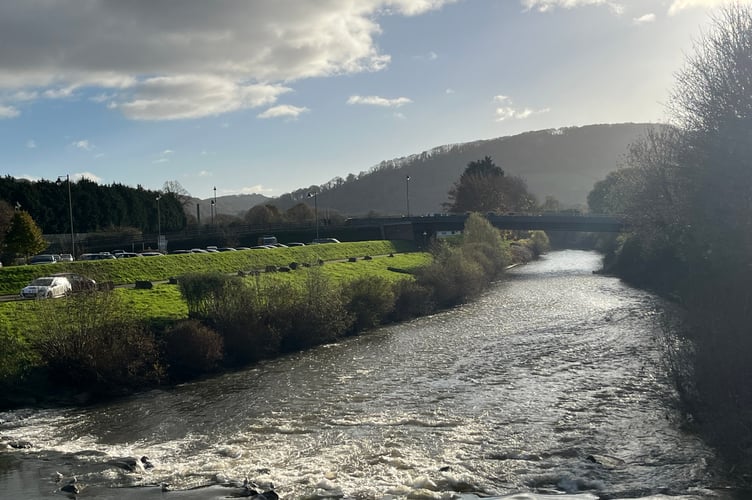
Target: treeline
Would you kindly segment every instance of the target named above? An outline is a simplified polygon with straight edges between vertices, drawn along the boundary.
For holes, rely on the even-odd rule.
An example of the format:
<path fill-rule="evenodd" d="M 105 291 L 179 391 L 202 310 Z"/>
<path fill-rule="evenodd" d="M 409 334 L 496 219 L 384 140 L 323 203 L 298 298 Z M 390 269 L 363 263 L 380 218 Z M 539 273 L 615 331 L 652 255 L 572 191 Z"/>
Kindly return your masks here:
<path fill-rule="evenodd" d="M 120 184 L 102 185 L 84 178 L 69 182 L 66 178 L 61 178 L 60 182 L 47 180 L 31 181 L 6 176 L 0 179 L 0 199 L 12 207 L 27 211 L 45 234 L 62 234 L 71 232 L 70 211 L 72 207 L 74 230 L 78 234 L 124 228 L 134 228 L 143 232 L 156 233 L 160 227 L 162 232 L 179 231 L 186 227 L 186 219 L 179 193 L 148 190 L 140 186 L 134 188 Z"/>
<path fill-rule="evenodd" d="M 735 5 L 724 9 L 713 21 L 712 29 L 696 43 L 694 52 L 678 75 L 670 103 L 674 126 L 653 130 L 631 147 L 624 166 L 596 184 L 588 199 L 594 212 L 623 214 L 633 232 L 607 243 L 606 269 L 636 284 L 658 290 L 684 306 L 683 325 L 670 329 L 680 331 L 680 340 L 668 335 L 664 357 L 684 408 L 691 421 L 740 473 L 752 471 L 752 336 L 750 332 L 752 318 L 752 108 L 752 8 Z"/>
<path fill-rule="evenodd" d="M 159 383 L 186 380 L 225 368 L 242 366 L 279 354 L 334 341 L 382 324 L 405 320 L 462 303 L 475 297 L 514 260 L 529 260 L 548 248 L 545 233 L 536 233 L 525 241 L 508 242 L 480 215 L 469 217 L 463 237 L 455 243 L 439 243 L 434 246 L 432 263 L 395 282 L 376 275 L 341 283 L 332 282 L 322 271 L 320 262 L 301 264 L 306 273 L 303 284 L 215 273 L 188 274 L 178 278 L 178 285 L 188 306 L 189 319 L 165 324 L 153 324 L 139 317 L 113 293 L 98 293 L 75 296 L 64 301 L 40 301 L 39 306 L 46 309 L 36 324 L 30 325 L 26 335 L 39 365 L 46 367 L 48 378 L 57 384 L 95 393 L 107 393 L 137 390 Z"/>

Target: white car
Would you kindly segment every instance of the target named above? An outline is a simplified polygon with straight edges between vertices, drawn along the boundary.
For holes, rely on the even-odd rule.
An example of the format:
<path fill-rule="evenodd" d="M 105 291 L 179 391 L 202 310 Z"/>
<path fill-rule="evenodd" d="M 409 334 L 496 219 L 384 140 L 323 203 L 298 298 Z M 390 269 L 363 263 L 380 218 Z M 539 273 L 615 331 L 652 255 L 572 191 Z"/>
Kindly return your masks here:
<path fill-rule="evenodd" d="M 40 277 L 35 279 L 20 292 L 21 297 L 26 298 L 57 298 L 69 295 L 72 291 L 72 286 L 69 280 L 64 277 L 59 277 L 49 276 L 47 277 Z"/>

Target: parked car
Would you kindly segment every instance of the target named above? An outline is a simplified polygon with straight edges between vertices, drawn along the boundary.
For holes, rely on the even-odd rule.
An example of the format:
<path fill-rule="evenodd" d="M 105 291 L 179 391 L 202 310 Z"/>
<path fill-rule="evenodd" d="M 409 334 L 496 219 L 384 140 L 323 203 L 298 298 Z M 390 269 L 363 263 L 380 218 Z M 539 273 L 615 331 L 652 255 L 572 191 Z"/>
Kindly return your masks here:
<path fill-rule="evenodd" d="M 117 259 L 114 255 L 109 252 L 101 252 L 99 253 L 88 253 L 82 254 L 79 258 L 79 260 L 98 260 Z"/>
<path fill-rule="evenodd" d="M 288 248 L 289 247 L 300 246 L 305 246 L 305 243 L 299 242 L 291 242 L 287 243 Z"/>
<path fill-rule="evenodd" d="M 236 249 L 232 247 L 221 247 L 217 249 L 219 252 L 236 251 Z"/>
<path fill-rule="evenodd" d="M 141 257 L 141 254 L 132 252 L 122 252 L 118 254 L 117 253 L 116 258 L 120 259 L 125 258 Z"/>
<path fill-rule="evenodd" d="M 59 260 L 59 256 L 55 254 L 40 254 L 34 256 L 30 258 L 29 263 L 34 265 L 39 264 L 48 264 L 57 262 Z"/>
<path fill-rule="evenodd" d="M 155 251 L 144 251 L 146 252 L 142 252 L 139 254 L 143 257 L 160 256 L 164 255 L 163 253 Z"/>
<path fill-rule="evenodd" d="M 74 258 L 72 254 L 60 254 L 59 259 L 60 262 L 73 262 L 74 260 Z"/>
<path fill-rule="evenodd" d="M 62 277 L 67 279 L 71 286 L 71 291 L 74 293 L 86 291 L 93 291 L 97 289 L 97 285 L 95 280 L 79 274 L 73 273 L 56 273 L 51 276 L 54 277 Z"/>
<path fill-rule="evenodd" d="M 190 250 L 182 249 L 171 250 L 170 254 L 188 254 L 192 252 Z"/>
<path fill-rule="evenodd" d="M 312 241 L 312 244 L 316 244 L 335 243 L 340 243 L 339 239 L 333 238 L 317 238 Z"/>
<path fill-rule="evenodd" d="M 30 284 L 22 289 L 20 293 L 21 297 L 26 298 L 57 298 L 69 295 L 72 291 L 72 285 L 66 277 L 56 276 L 47 276 L 34 279 Z"/>

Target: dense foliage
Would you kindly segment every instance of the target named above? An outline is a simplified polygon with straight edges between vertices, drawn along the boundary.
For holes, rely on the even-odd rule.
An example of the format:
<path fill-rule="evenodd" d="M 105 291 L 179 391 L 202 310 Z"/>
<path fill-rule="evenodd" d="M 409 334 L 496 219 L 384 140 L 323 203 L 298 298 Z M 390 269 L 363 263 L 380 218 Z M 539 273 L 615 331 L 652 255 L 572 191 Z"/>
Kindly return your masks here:
<path fill-rule="evenodd" d="M 671 102 L 675 126 L 653 131 L 631 147 L 625 166 L 597 185 L 589 198 L 591 208 L 625 214 L 633 233 L 612 243 L 609 269 L 634 282 L 653 287 L 676 298 L 685 307 L 686 321 L 683 331 L 689 343 L 667 342 L 666 358 L 685 407 L 707 436 L 734 465 L 752 467 L 752 390 L 748 384 L 752 376 L 752 338 L 749 333 L 752 308 L 750 256 L 752 252 L 752 93 L 752 8 L 734 5 L 724 9 L 714 20 L 712 29 L 699 39 L 678 78 Z"/>
<path fill-rule="evenodd" d="M 70 233 L 70 209 L 72 209 L 75 233 L 86 233 L 117 228 L 131 227 L 145 232 L 158 233 L 158 211 L 163 232 L 182 230 L 187 223 L 180 194 L 176 192 L 146 190 L 140 186 L 134 188 L 120 184 L 102 185 L 84 178 L 75 181 L 62 178 L 60 182 L 47 180 L 31 181 L 7 176 L 0 178 L 0 200 L 27 211 L 45 234 L 61 234 Z M 156 197 L 160 196 L 158 210 Z"/>

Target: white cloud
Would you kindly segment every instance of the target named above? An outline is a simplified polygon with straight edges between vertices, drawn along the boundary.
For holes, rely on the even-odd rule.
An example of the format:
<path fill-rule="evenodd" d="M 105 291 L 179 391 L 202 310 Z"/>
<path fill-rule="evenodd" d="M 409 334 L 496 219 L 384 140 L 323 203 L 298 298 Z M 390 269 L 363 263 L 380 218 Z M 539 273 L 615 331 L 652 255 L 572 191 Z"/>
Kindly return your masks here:
<path fill-rule="evenodd" d="M 691 8 L 714 8 L 731 3 L 748 4 L 752 4 L 752 0 L 674 0 L 669 9 L 669 14 L 672 15 L 676 14 L 683 10 Z"/>
<path fill-rule="evenodd" d="M 154 160 L 151 162 L 154 164 L 166 163 L 169 162 L 169 158 L 173 153 L 174 155 L 174 151 L 170 149 L 166 149 L 161 152 L 160 153 L 158 157 Z"/>
<path fill-rule="evenodd" d="M 203 170 L 198 173 L 199 177 L 209 177 L 213 176 L 213 173 L 209 171 L 205 170 Z"/>
<path fill-rule="evenodd" d="M 454 94 L 455 92 L 455 90 L 451 88 L 447 88 L 445 91 L 445 92 L 447 95 Z"/>
<path fill-rule="evenodd" d="M 72 143 L 71 142 L 71 146 L 84 151 L 90 151 L 94 149 L 96 147 L 87 140 L 80 140 Z"/>
<path fill-rule="evenodd" d="M 183 75 L 171 77 L 154 77 L 135 85 L 132 93 L 114 105 L 130 118 L 141 120 L 164 120 L 196 118 L 217 115 L 228 112 L 271 104 L 275 102 L 278 96 L 291 90 L 280 85 L 235 83 L 229 79 L 206 75 Z"/>
<path fill-rule="evenodd" d="M 241 194 L 250 194 L 271 193 L 275 190 L 270 188 L 265 188 L 264 186 L 259 184 L 254 186 L 243 187 L 236 193 Z"/>
<path fill-rule="evenodd" d="M 27 141 L 26 146 L 29 149 L 33 149 L 37 148 L 37 145 L 35 141 L 31 139 Z"/>
<path fill-rule="evenodd" d="M 496 121 L 504 121 L 510 119 L 524 119 L 534 115 L 546 113 L 550 111 L 550 109 L 546 108 L 535 110 L 528 108 L 519 108 L 514 106 L 514 104 L 509 96 L 502 95 L 498 95 L 493 98 L 493 102 L 501 105 L 495 109 Z"/>
<path fill-rule="evenodd" d="M 540 12 L 548 12 L 558 8 L 570 9 L 587 6 L 608 6 L 617 14 L 621 14 L 624 9 L 621 4 L 610 0 L 521 0 L 523 7 L 527 10 L 536 10 Z"/>
<path fill-rule="evenodd" d="M 647 24 L 652 23 L 656 21 L 656 15 L 653 13 L 649 13 L 642 16 L 635 18 L 633 18 L 633 22 L 638 25 Z"/>
<path fill-rule="evenodd" d="M 79 173 L 75 173 L 71 175 L 71 182 L 75 182 L 82 179 L 86 179 L 90 181 L 98 183 L 102 183 L 103 179 L 93 173 L 89 172 L 81 172 Z"/>
<path fill-rule="evenodd" d="M 347 103 L 352 105 L 357 104 L 369 105 L 385 107 L 400 107 L 413 101 L 411 99 L 404 97 L 390 99 L 377 96 L 365 96 L 353 95 L 348 99 Z"/>
<path fill-rule="evenodd" d="M 381 70 L 390 63 L 390 55 L 382 52 L 375 39 L 381 34 L 380 19 L 386 16 L 417 16 L 458 0 L 325 0 L 320 2 L 297 0 L 262 0 L 214 3 L 203 0 L 181 0 L 179 9 L 157 7 L 151 2 L 112 2 L 92 0 L 83 4 L 78 0 L 57 0 L 40 2 L 0 2 L 0 30 L 3 34 L 3 56 L 0 60 L 0 89 L 15 91 L 18 100 L 70 98 L 83 89 L 96 95 L 94 99 L 134 120 L 189 119 L 274 104 L 295 80 Z M 10 118 L 19 115 L 12 100 L 0 109 L 0 117 Z"/>
<path fill-rule="evenodd" d="M 296 119 L 300 114 L 311 111 L 308 108 L 289 105 L 280 105 L 268 109 L 256 116 L 263 119 L 274 118 L 278 118 L 283 117 Z"/>
<path fill-rule="evenodd" d="M 20 112 L 16 107 L 0 105 L 0 119 L 7 118 L 14 118 L 20 115 Z"/>

